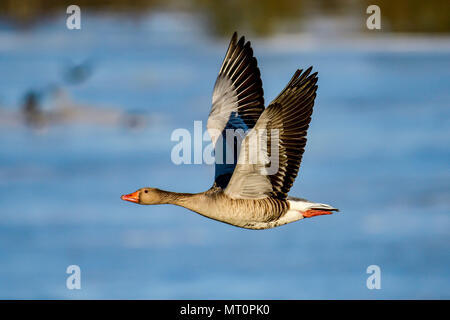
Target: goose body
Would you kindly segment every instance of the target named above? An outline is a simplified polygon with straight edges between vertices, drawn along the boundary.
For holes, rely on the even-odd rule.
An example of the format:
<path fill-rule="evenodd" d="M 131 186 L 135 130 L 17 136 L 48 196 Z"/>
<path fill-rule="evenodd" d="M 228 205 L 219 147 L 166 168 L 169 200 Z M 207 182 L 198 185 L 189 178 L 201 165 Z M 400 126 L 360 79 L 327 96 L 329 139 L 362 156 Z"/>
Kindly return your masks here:
<path fill-rule="evenodd" d="M 250 229 L 268 229 L 302 219 L 319 215 L 330 214 L 337 209 L 325 204 L 311 202 L 304 199 L 289 197 L 288 193 L 298 173 L 306 142 L 306 133 L 309 126 L 317 88 L 317 73 L 311 73 L 311 67 L 305 71 L 297 70 L 285 89 L 265 109 L 260 73 L 249 42 L 242 36 L 238 42 L 236 32 L 232 38 L 217 78 L 213 93 L 212 107 L 208 120 L 208 131 L 214 144 L 216 153 L 215 178 L 213 186 L 207 191 L 195 194 L 170 192 L 154 188 L 143 188 L 121 197 L 124 200 L 140 204 L 172 204 L 184 207 L 206 217 L 239 227 Z M 242 142 L 228 136 L 229 132 L 239 132 L 243 138 Z M 240 150 L 236 154 L 232 150 Z"/>

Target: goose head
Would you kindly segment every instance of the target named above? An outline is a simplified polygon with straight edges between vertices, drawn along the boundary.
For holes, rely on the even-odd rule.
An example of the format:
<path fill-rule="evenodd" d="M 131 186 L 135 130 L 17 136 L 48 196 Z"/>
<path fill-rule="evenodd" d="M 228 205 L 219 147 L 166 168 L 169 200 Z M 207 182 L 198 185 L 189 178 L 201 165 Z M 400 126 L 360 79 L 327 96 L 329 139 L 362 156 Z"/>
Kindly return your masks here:
<path fill-rule="evenodd" d="M 134 192 L 129 194 L 123 195 L 121 197 L 122 200 L 128 201 L 139 204 L 144 205 L 151 205 L 160 204 L 164 203 L 164 196 L 161 190 L 154 188 L 141 188 Z"/>

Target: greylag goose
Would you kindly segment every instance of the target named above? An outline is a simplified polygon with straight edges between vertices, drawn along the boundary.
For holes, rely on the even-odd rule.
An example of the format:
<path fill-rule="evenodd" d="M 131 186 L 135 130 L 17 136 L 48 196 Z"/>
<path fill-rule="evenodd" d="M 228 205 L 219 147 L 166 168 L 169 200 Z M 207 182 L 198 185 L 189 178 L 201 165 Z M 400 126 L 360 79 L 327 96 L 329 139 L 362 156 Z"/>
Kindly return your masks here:
<path fill-rule="evenodd" d="M 143 205 L 170 204 L 181 206 L 209 218 L 239 227 L 250 229 L 268 229 L 306 218 L 322 215 L 327 215 L 339 210 L 329 205 L 287 196 L 298 173 L 306 142 L 306 136 L 311 118 L 317 87 L 317 72 L 311 74 L 312 66 L 305 71 L 297 70 L 283 91 L 265 108 L 259 69 L 250 44 L 243 36 L 238 40 L 234 32 L 213 90 L 212 107 L 208 120 L 207 128 L 215 147 L 215 181 L 210 189 L 201 193 L 176 193 L 153 188 L 142 188 L 130 194 L 122 195 L 120 199 Z M 235 149 L 240 151 L 238 156 L 233 154 L 232 161 L 218 161 L 218 146 L 225 147 L 225 153 Z M 245 134 L 239 148 L 238 139 L 225 138 L 227 130 L 242 130 Z M 255 150 L 258 156 L 250 156 Z"/>

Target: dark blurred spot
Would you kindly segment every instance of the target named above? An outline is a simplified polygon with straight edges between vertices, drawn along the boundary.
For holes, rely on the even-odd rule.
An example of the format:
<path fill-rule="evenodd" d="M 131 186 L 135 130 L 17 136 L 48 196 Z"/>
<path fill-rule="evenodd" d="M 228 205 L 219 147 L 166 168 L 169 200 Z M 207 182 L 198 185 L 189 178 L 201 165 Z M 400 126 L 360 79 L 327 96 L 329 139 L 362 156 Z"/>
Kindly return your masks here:
<path fill-rule="evenodd" d="M 67 68 L 64 72 L 63 76 L 66 83 L 71 84 L 80 84 L 84 82 L 91 76 L 93 72 L 93 68 L 90 62 L 84 62 L 84 63 L 73 65 Z"/>
<path fill-rule="evenodd" d="M 31 90 L 26 93 L 24 97 L 24 101 L 22 107 L 22 113 L 24 117 L 25 122 L 28 126 L 35 127 L 42 127 L 44 124 L 43 114 L 41 108 L 39 100 L 40 100 L 40 96 L 36 91 Z"/>

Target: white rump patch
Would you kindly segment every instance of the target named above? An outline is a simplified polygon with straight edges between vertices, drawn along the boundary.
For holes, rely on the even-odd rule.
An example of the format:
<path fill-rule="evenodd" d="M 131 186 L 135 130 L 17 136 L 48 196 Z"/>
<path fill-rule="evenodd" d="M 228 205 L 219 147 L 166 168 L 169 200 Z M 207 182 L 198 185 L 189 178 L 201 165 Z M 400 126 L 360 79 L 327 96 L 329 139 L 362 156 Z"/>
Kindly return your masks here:
<path fill-rule="evenodd" d="M 311 209 L 317 209 L 332 210 L 336 210 L 335 208 L 329 205 L 320 203 L 315 203 L 306 201 L 296 200 L 288 200 L 290 207 L 291 210 L 295 210 L 303 212 L 308 210 Z"/>

